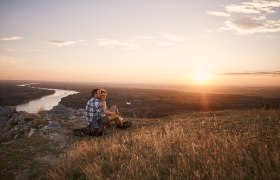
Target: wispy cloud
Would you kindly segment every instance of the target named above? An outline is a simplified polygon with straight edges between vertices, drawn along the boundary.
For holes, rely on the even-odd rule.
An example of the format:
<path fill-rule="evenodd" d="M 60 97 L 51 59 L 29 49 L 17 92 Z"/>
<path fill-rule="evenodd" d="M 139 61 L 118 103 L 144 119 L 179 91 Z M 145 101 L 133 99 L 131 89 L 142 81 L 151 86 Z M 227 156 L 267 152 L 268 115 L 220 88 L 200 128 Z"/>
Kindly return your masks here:
<path fill-rule="evenodd" d="M 68 46 L 78 43 L 77 41 L 72 41 L 58 40 L 48 40 L 46 43 L 50 45 L 59 46 Z"/>
<path fill-rule="evenodd" d="M 27 49 L 24 51 L 33 52 L 45 52 L 45 50 L 44 49 L 30 48 L 31 49 Z"/>
<path fill-rule="evenodd" d="M 6 51 L 11 52 L 20 52 L 18 50 L 14 49 L 6 49 Z"/>
<path fill-rule="evenodd" d="M 152 40 L 156 38 L 154 36 L 146 35 L 139 35 L 134 37 L 137 39 L 146 40 Z"/>
<path fill-rule="evenodd" d="M 19 36 L 10 36 L 6 37 L 2 37 L 1 40 L 4 41 L 13 41 L 22 39 L 25 37 Z"/>
<path fill-rule="evenodd" d="M 221 17 L 229 17 L 232 16 L 228 13 L 224 12 L 212 11 L 208 11 L 207 14 Z"/>
<path fill-rule="evenodd" d="M 176 42 L 182 42 L 186 40 L 187 38 L 183 36 L 180 36 L 176 35 L 163 32 L 162 31 L 161 35 L 168 40 Z"/>
<path fill-rule="evenodd" d="M 97 45 L 100 46 L 108 47 L 113 48 L 118 48 L 130 50 L 133 49 L 137 49 L 141 48 L 141 46 L 138 41 L 134 40 L 126 40 L 110 39 L 105 38 L 103 39 L 97 39 Z"/>
<path fill-rule="evenodd" d="M 174 45 L 174 43 L 168 42 L 158 42 L 157 45 L 163 47 L 169 47 Z"/>
<path fill-rule="evenodd" d="M 125 40 L 117 39 L 105 38 L 97 39 L 97 46 L 100 46 L 112 48 L 129 49 L 127 50 L 133 49 L 137 49 L 147 46 L 145 45 L 150 45 L 154 46 L 154 45 L 162 47 L 169 47 L 183 42 L 186 41 L 187 37 L 168 33 L 164 32 L 157 32 L 159 33 L 148 35 L 138 35 L 131 37 L 130 37 Z"/>
<path fill-rule="evenodd" d="M 235 30 L 240 34 L 244 34 L 263 33 L 276 32 L 280 32 L 280 20 L 276 21 L 273 20 L 257 21 L 250 18 L 241 18 L 239 19 L 231 19 L 226 21 L 225 23 L 226 27 L 221 29 L 224 30 Z"/>
<path fill-rule="evenodd" d="M 263 71 L 258 72 L 254 71 L 256 72 L 232 72 L 220 74 L 223 75 L 237 76 L 250 75 L 269 75 L 273 76 L 277 75 L 277 76 L 279 75 L 280 77 L 280 71 L 267 71 L 263 72 Z"/>
<path fill-rule="evenodd" d="M 0 55 L 0 65 L 15 64 L 16 64 L 16 60 L 11 57 L 3 56 Z"/>
<path fill-rule="evenodd" d="M 278 0 L 251 0 L 253 1 L 242 2 L 238 4 L 232 4 L 228 5 L 225 7 L 228 12 L 233 13 L 237 13 L 254 14 L 268 13 L 272 13 L 276 12 L 275 9 L 280 7 L 280 1 Z"/>
<path fill-rule="evenodd" d="M 229 16 L 223 16 L 229 18 L 224 22 L 226 26 L 219 29 L 224 30 L 233 30 L 240 34 L 268 33 L 271 32 L 280 32 L 280 21 L 279 17 L 275 16 L 270 15 L 275 13 L 280 10 L 280 0 L 249 0 L 249 1 L 233 4 L 225 5 L 224 8 L 225 13 L 229 14 Z M 223 14 L 218 14 L 213 11 L 209 11 L 211 12 L 207 14 L 218 16 Z"/>

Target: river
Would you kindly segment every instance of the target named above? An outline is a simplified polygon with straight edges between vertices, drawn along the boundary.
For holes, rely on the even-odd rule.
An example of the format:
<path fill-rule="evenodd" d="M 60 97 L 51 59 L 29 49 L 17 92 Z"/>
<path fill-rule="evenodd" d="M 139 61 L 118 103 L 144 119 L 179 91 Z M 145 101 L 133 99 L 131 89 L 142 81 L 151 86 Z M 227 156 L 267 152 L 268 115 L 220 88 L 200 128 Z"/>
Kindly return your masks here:
<path fill-rule="evenodd" d="M 37 113 L 40 109 L 49 110 L 51 109 L 59 103 L 63 97 L 67 97 L 67 96 L 79 93 L 80 92 L 69 90 L 56 89 L 46 88 L 40 88 L 40 89 L 55 90 L 55 93 L 51 95 L 43 96 L 42 98 L 34 100 L 32 100 L 27 103 L 19 105 L 16 106 L 16 110 L 19 111 L 25 111 L 29 113 Z M 32 83 L 28 84 L 18 85 L 19 86 L 29 86 L 36 83 Z M 32 88 L 37 88 L 39 89 L 39 87 L 29 87 Z"/>

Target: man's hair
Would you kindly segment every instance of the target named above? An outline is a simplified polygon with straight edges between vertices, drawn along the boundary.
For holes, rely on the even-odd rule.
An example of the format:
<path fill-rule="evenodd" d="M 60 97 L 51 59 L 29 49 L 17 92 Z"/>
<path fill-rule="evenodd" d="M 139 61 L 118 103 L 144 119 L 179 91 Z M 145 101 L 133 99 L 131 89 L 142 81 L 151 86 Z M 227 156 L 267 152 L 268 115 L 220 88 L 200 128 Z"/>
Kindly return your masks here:
<path fill-rule="evenodd" d="M 96 92 L 101 89 L 98 88 L 97 89 L 93 89 L 92 92 L 92 96 L 93 96 L 98 93 Z"/>
<path fill-rule="evenodd" d="M 107 94 L 107 91 L 105 89 L 101 89 L 101 93 L 103 93 Z"/>

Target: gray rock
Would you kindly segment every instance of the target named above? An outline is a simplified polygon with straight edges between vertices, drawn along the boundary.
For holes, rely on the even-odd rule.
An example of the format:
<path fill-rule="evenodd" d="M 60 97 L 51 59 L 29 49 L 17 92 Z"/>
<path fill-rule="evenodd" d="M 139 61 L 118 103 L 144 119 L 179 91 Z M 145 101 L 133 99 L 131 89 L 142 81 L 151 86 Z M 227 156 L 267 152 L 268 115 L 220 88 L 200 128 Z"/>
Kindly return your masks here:
<path fill-rule="evenodd" d="M 73 115 L 75 115 L 76 111 L 76 110 L 72 108 L 68 108 L 62 105 L 56 105 L 58 106 L 54 106 L 48 113 L 49 114 L 55 114 L 67 117 L 69 117 Z"/>
<path fill-rule="evenodd" d="M 86 115 L 86 110 L 84 109 L 80 109 L 78 110 L 77 110 L 76 114 L 77 116 L 81 116 L 82 117 Z"/>
<path fill-rule="evenodd" d="M 10 117 L 12 113 L 16 112 L 16 107 L 14 106 L 5 106 L 1 107 L 0 105 L 0 116 L 3 117 L 8 117 L 9 118 Z"/>
<path fill-rule="evenodd" d="M 5 106 L 1 107 L 0 105 L 0 129 L 3 125 L 8 119 L 10 119 L 13 113 L 16 112 L 16 107 L 12 106 Z"/>

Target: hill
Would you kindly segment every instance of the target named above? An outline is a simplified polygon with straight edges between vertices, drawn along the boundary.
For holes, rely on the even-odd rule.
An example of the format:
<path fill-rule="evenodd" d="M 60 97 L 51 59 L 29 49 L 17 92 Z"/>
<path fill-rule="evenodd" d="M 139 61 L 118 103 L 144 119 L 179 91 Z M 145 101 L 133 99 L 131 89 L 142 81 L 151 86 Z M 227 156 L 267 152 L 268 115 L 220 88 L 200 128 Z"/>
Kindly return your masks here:
<path fill-rule="evenodd" d="M 110 132 L 112 133 L 105 137 L 81 140 L 73 145 L 71 149 L 59 164 L 50 170 L 48 176 L 52 179 L 104 179 L 108 178 L 113 179 L 144 179 L 148 178 L 153 179 L 245 179 L 280 179 L 280 168 L 279 154 L 280 146 L 280 110 L 266 110 L 256 109 L 254 110 L 232 110 L 198 113 L 192 113 L 160 119 L 140 120 L 135 120 L 135 126 L 125 131 Z"/>

